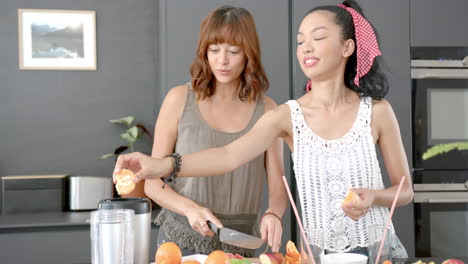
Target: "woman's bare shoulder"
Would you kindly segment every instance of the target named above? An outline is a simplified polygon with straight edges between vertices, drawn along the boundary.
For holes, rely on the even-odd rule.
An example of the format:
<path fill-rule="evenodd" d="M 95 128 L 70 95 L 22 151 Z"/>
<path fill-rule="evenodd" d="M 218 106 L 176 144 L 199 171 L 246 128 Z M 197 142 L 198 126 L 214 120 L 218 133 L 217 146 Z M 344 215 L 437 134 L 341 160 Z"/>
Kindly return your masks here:
<path fill-rule="evenodd" d="M 179 85 L 172 88 L 168 91 L 166 95 L 166 99 L 173 100 L 185 100 L 186 97 L 188 92 L 189 86 L 185 84 L 181 85 Z"/>
<path fill-rule="evenodd" d="M 265 113 L 276 108 L 277 106 L 277 102 L 276 104 L 275 100 L 270 97 L 265 95 L 263 98 L 264 100 L 264 105 Z"/>
<path fill-rule="evenodd" d="M 183 110 L 187 98 L 188 90 L 189 89 L 188 85 L 184 84 L 184 85 L 175 86 L 168 91 L 165 97 L 162 107 L 168 110 L 173 113 L 177 113 L 180 114 Z"/>
<path fill-rule="evenodd" d="M 378 118 L 387 116 L 395 114 L 393 112 L 393 110 L 391 104 L 385 99 L 377 100 L 373 99 L 372 101 L 373 107 L 373 116 L 378 117 Z"/>
<path fill-rule="evenodd" d="M 372 119 L 371 125 L 377 130 L 378 136 L 389 131 L 393 131 L 394 129 L 398 129 L 398 122 L 396 116 L 390 103 L 387 100 L 383 99 L 381 100 L 377 100 L 373 101 L 373 107 L 371 121 Z"/>
<path fill-rule="evenodd" d="M 289 106 L 285 104 L 282 104 L 277 106 L 265 115 L 269 115 L 273 122 L 275 122 L 280 127 L 282 131 L 289 131 L 291 126 L 292 126 L 291 119 L 290 110 Z"/>

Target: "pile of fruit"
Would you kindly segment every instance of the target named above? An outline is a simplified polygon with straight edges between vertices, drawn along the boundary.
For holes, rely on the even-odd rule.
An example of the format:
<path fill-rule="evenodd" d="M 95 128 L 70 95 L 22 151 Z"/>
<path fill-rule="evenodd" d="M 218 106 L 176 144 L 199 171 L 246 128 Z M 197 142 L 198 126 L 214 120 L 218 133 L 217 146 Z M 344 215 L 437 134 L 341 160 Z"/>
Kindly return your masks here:
<path fill-rule="evenodd" d="M 460 260 L 454 259 L 448 259 L 444 261 L 440 264 L 464 264 L 464 262 Z M 428 263 L 424 262 L 420 260 L 411 264 L 436 264 L 436 263 L 432 261 Z"/>
<path fill-rule="evenodd" d="M 198 261 L 194 260 L 189 260 L 182 262 L 182 254 L 180 248 L 175 243 L 171 242 L 164 242 L 158 249 L 155 256 L 155 260 L 156 264 L 202 264 Z M 220 250 L 217 250 L 210 253 L 203 264 L 247 264 L 252 264 L 250 260 L 239 255 L 235 254 L 226 253 Z"/>
<path fill-rule="evenodd" d="M 252 261 L 237 254 L 226 253 L 220 250 L 216 250 L 209 254 L 204 263 L 194 260 L 190 260 L 182 262 L 182 254 L 180 248 L 174 242 L 164 242 L 158 249 L 155 255 L 155 260 L 156 264 L 252 264 Z M 301 255 L 292 241 L 288 241 L 286 248 L 287 252 L 285 256 L 280 253 L 265 253 L 260 255 L 259 259 L 261 264 L 301 264 Z"/>

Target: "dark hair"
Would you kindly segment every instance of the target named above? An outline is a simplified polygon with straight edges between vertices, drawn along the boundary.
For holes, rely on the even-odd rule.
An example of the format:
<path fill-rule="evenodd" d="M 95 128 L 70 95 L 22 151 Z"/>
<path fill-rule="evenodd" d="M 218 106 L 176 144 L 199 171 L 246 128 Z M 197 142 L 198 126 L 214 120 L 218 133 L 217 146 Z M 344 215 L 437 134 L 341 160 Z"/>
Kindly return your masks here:
<path fill-rule="evenodd" d="M 383 63 L 382 56 L 377 56 L 374 60 L 374 62 L 369 72 L 359 79 L 360 86 L 355 85 L 354 80 L 356 73 L 357 60 L 356 55 L 356 48 L 354 53 L 349 57 L 345 68 L 344 79 L 345 85 L 352 90 L 356 91 L 361 96 L 369 96 L 377 100 L 383 99 L 387 94 L 389 86 L 387 78 L 383 70 Z M 314 8 L 307 13 L 306 16 L 316 11 L 322 10 L 331 12 L 335 14 L 335 23 L 342 28 L 342 36 L 344 40 L 352 39 L 356 44 L 354 23 L 351 14 L 343 8 L 336 5 L 326 5 Z M 345 0 L 343 5 L 354 9 L 365 18 L 363 11 L 356 1 L 352 0 Z M 375 32 L 377 39 L 379 39 L 375 28 L 369 21 Z"/>
<path fill-rule="evenodd" d="M 261 62 L 260 55 L 260 44 L 252 15 L 246 9 L 227 5 L 224 5 L 211 12 L 202 22 L 200 32 L 196 56 L 190 68 L 192 86 L 197 96 L 197 100 L 202 100 L 213 95 L 215 91 L 215 78 L 211 71 L 207 58 L 207 50 L 209 45 L 226 42 L 240 47 L 244 51 L 246 59 L 245 67 L 241 75 L 241 85 L 238 94 L 239 98 L 244 101 L 253 102 L 265 93 L 269 86 L 268 79 Z"/>

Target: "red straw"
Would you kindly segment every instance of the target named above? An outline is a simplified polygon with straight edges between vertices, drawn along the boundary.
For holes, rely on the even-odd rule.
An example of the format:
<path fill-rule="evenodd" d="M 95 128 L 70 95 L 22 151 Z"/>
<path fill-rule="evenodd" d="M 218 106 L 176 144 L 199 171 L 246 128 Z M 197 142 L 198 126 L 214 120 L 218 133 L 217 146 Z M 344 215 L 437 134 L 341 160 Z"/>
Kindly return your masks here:
<path fill-rule="evenodd" d="M 305 242 L 307 250 L 311 258 L 312 262 L 312 264 L 316 264 L 311 250 L 309 245 L 308 240 L 305 234 L 300 217 L 299 216 L 296 205 L 295 205 L 289 186 L 287 180 L 285 176 L 283 176 L 283 179 L 288 195 L 290 201 L 298 223 L 301 233 L 302 237 Z"/>
<path fill-rule="evenodd" d="M 405 176 L 402 176 L 401 180 L 393 201 L 389 215 L 387 220 L 382 239 L 380 244 L 379 249 L 375 262 L 375 264 L 378 264 L 380 259 L 383 248 L 384 242 L 385 241 L 387 236 L 388 230 L 390 227 L 391 221 L 396 205 L 396 203 L 400 194 L 405 178 Z"/>

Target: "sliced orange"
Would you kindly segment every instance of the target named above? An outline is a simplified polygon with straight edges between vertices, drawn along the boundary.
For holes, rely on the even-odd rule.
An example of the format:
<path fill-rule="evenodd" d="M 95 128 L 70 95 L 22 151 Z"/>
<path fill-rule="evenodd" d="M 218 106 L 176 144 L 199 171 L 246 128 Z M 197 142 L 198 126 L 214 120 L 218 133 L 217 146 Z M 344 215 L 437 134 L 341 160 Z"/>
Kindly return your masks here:
<path fill-rule="evenodd" d="M 294 252 L 299 253 L 295 245 L 295 243 L 290 240 L 289 240 L 286 245 L 286 249 L 287 253 L 288 254 L 292 252 Z"/>
<path fill-rule="evenodd" d="M 295 245 L 294 242 L 293 242 L 289 240 L 286 245 L 286 247 L 287 255 L 288 255 L 294 258 L 300 258 L 300 254 Z"/>
<path fill-rule="evenodd" d="M 116 185 L 117 192 L 121 195 L 129 194 L 129 193 L 133 191 L 135 187 L 135 182 L 134 184 L 132 180 L 135 176 L 133 172 L 129 170 L 125 169 L 123 169 L 115 177 L 117 182 Z"/>
<path fill-rule="evenodd" d="M 300 262 L 300 257 L 298 258 L 291 257 L 290 255 L 286 255 L 285 258 L 284 257 L 286 263 L 289 264 L 296 264 Z"/>

